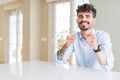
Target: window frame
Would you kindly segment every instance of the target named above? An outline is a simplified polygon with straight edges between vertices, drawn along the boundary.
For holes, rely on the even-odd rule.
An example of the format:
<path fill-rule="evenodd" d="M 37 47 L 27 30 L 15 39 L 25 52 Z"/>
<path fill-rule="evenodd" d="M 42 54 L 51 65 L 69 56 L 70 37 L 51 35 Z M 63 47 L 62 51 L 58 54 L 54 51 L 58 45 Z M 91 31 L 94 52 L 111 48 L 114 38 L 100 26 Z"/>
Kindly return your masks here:
<path fill-rule="evenodd" d="M 49 37 L 48 38 L 48 61 L 50 62 L 54 60 L 54 57 L 56 53 L 54 49 L 55 45 L 54 43 L 55 41 L 55 33 L 54 35 L 55 31 L 55 27 L 56 29 L 55 24 L 55 17 L 53 16 L 55 16 L 54 12 L 55 14 L 54 4 L 65 2 L 70 2 L 70 34 L 73 34 L 75 31 L 74 27 L 74 23 L 71 23 L 74 21 L 72 17 L 73 17 L 72 9 L 73 7 L 72 6 L 74 5 L 74 1 L 76 0 L 63 0 L 59 1 L 51 2 L 48 4 L 49 9 L 48 7 L 48 11 L 49 15 L 47 16 L 49 16 L 48 21 L 49 22 L 48 25 L 49 25 L 48 28 L 49 34 L 48 32 Z M 89 0 L 78 0 L 82 2 L 78 5 L 80 5 L 84 3 L 89 3 Z M 52 48 L 51 46 L 52 44 Z"/>
<path fill-rule="evenodd" d="M 19 27 L 18 23 L 19 24 L 19 22 L 18 22 L 18 15 L 19 15 L 19 11 L 22 12 L 23 15 L 22 8 L 17 8 L 17 9 L 9 10 L 5 12 L 6 13 L 6 22 L 7 22 L 6 28 L 7 27 L 6 30 L 7 30 L 7 41 L 6 41 L 6 49 L 7 51 L 6 51 L 6 56 L 5 56 L 6 57 L 5 59 L 7 60 L 5 60 L 7 63 L 11 63 L 9 62 L 9 20 L 8 20 L 9 19 L 9 15 L 10 13 L 15 13 L 17 16 L 16 16 L 16 21 L 17 21 L 17 23 L 16 23 L 16 27 Z M 17 40 L 16 41 L 17 41 L 17 44 L 16 44 L 16 51 L 18 50 L 18 42 L 19 40 L 18 40 L 19 37 L 18 36 L 19 33 L 18 33 L 18 28 L 16 30 L 17 31 L 16 33 L 17 33 L 16 35 L 17 35 Z M 15 63 L 20 62 L 18 61 L 18 57 L 17 57 L 18 55 L 17 55 L 17 52 L 15 52 L 16 54 L 15 55 L 16 60 Z M 22 30 L 22 35 L 23 35 L 23 30 Z M 21 56 L 21 61 L 22 61 L 22 56 Z M 22 27 L 23 27 L 23 23 L 22 23 Z M 22 39 L 23 40 L 23 38 Z M 23 29 L 23 28 L 22 29 Z M 12 63 L 13 63 L 13 62 Z"/>

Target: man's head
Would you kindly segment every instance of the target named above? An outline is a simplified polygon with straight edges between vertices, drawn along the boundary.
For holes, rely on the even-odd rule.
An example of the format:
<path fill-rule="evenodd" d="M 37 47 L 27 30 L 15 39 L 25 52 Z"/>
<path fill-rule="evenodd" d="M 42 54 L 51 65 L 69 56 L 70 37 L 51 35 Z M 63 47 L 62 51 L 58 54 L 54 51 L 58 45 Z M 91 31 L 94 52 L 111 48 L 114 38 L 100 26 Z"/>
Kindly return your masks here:
<path fill-rule="evenodd" d="M 84 3 L 86 4 L 84 4 L 80 6 L 78 4 L 78 7 L 76 11 L 77 11 L 77 15 L 78 17 L 77 22 L 79 27 L 82 31 L 86 31 L 90 29 L 92 29 L 93 24 L 95 24 L 96 20 L 95 16 L 96 18 L 96 10 L 92 4 Z"/>
<path fill-rule="evenodd" d="M 96 16 L 96 10 L 92 4 L 85 3 L 87 4 L 84 4 L 80 6 L 78 4 L 78 7 L 76 11 L 77 11 L 77 16 L 79 12 L 89 12 L 90 13 L 91 11 L 94 19 Z"/>

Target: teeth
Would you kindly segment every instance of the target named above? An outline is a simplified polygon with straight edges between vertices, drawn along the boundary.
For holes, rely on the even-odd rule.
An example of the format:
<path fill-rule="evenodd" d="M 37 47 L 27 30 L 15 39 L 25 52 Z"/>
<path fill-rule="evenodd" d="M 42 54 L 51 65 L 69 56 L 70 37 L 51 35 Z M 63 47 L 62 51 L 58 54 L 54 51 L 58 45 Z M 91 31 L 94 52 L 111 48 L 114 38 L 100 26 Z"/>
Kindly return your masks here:
<path fill-rule="evenodd" d="M 84 23 L 81 24 L 88 24 L 84 22 Z"/>

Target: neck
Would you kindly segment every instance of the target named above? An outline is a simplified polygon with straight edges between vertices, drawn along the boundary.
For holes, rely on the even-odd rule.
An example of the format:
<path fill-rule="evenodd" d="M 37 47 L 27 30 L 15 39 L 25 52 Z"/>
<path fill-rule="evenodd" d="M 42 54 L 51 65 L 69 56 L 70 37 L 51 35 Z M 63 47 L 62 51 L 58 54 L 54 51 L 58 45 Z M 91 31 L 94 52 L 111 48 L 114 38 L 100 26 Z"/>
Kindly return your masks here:
<path fill-rule="evenodd" d="M 81 34 L 83 37 L 84 38 L 88 35 L 92 33 L 93 31 L 93 29 L 90 29 L 86 31 L 81 31 Z"/>

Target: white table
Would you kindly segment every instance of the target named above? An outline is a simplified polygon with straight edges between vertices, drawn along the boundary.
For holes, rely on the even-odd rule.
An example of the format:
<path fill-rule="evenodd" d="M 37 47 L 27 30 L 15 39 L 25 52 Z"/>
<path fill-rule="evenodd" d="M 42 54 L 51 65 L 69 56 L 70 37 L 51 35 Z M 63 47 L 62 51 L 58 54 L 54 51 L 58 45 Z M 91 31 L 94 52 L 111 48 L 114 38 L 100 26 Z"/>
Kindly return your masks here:
<path fill-rule="evenodd" d="M 120 80 L 120 73 L 118 72 L 111 72 L 113 71 L 106 72 L 90 69 L 78 67 L 73 66 L 61 65 L 55 65 L 51 63 L 39 61 L 28 61 L 30 62 L 26 62 L 14 64 L 0 64 L 0 80 Z"/>

